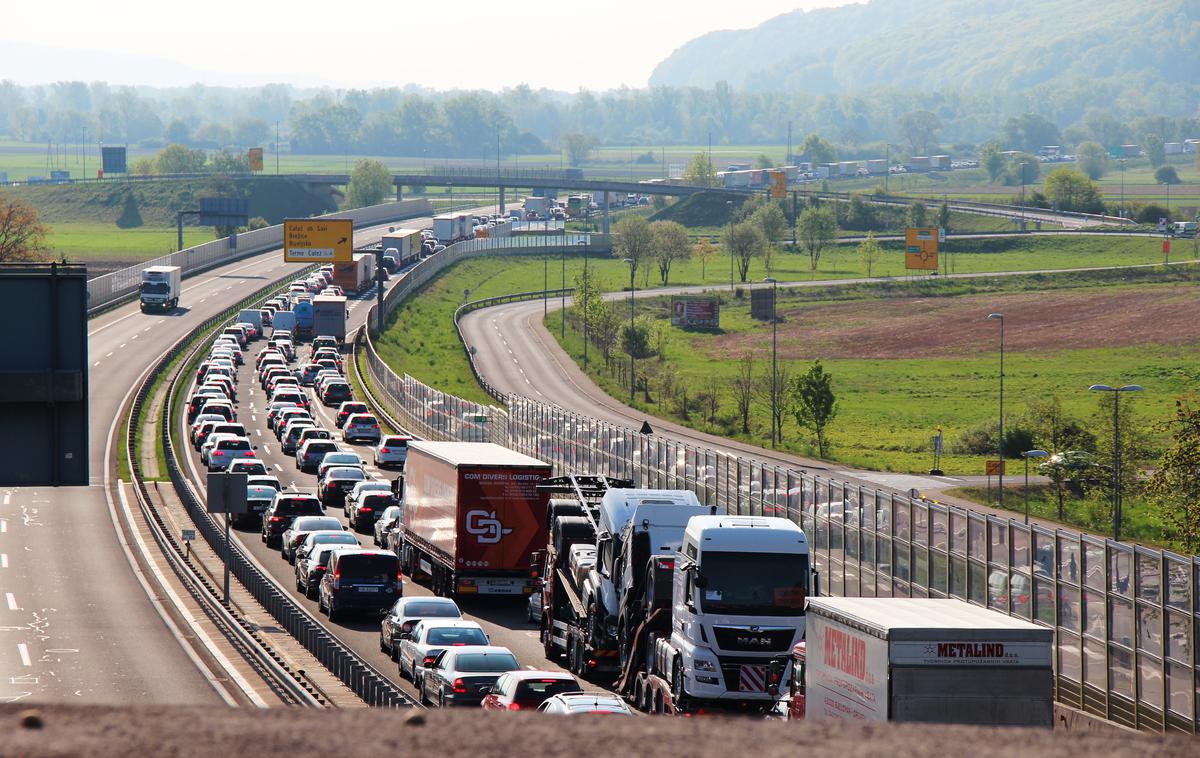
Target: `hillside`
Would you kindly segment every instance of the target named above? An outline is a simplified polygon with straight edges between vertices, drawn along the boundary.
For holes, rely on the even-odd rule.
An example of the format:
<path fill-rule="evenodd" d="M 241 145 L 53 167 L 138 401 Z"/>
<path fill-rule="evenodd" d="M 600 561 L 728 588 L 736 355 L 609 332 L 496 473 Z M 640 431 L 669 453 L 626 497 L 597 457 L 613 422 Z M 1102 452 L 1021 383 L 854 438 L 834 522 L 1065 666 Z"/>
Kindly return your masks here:
<path fill-rule="evenodd" d="M 1112 81 L 1143 90 L 1153 84 L 1194 83 L 1200 74 L 1200 0 L 1160 0 L 1150 5 L 1121 0 L 882 0 L 778 16 L 752 29 L 712 32 L 686 43 L 654 69 L 650 85 L 711 87 L 719 81 L 754 90 L 796 90 L 817 93 L 845 92 L 885 86 L 924 91 L 946 89 L 1021 91 L 1035 87 Z"/>

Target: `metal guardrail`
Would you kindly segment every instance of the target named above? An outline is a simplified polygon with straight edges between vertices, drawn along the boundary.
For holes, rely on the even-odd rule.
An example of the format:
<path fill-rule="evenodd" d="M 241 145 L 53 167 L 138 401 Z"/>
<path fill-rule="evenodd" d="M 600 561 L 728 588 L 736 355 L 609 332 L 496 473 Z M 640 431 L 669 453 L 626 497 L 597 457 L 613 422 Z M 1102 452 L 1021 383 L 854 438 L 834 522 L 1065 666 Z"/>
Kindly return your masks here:
<path fill-rule="evenodd" d="M 849 484 L 801 471 L 653 436 L 522 397 L 508 395 L 503 413 L 509 424 L 503 435 L 494 425 L 486 437 L 553 464 L 556 474 L 586 472 L 633 479 L 641 486 L 692 489 L 702 501 L 731 513 L 785 516 L 804 527 L 829 592 L 836 595 L 957 598 L 1054 629 L 1055 696 L 1061 702 L 1128 727 L 1149 731 L 1197 733 L 1200 697 L 1200 558 L 1118 542 L 1068 529 L 1051 529 L 875 488 Z M 481 407 L 430 387 L 409 376 L 401 378 L 379 358 L 368 330 L 361 341 L 379 400 L 399 419 L 435 439 L 469 439 L 470 430 L 457 423 L 463 413 Z M 415 289 L 384 302 L 387 313 Z"/>
<path fill-rule="evenodd" d="M 393 707 L 414 706 L 413 701 L 387 677 L 339 641 L 235 545 L 226 543 L 224 533 L 189 484 L 177 457 L 172 436 L 172 399 L 183 374 L 182 368 L 171 380 L 160 419 L 160 438 L 171 482 L 193 522 L 213 550 L 221 556 L 229 549 L 231 573 L 282 626 L 327 668 L 369 705 Z M 262 302 L 271 294 L 282 289 L 302 271 L 280 279 L 206 321 L 178 341 L 148 376 L 146 388 L 180 353 L 188 352 L 180 367 L 187 367 L 203 348 L 208 336 L 231 321 L 239 310 L 249 305 Z"/>

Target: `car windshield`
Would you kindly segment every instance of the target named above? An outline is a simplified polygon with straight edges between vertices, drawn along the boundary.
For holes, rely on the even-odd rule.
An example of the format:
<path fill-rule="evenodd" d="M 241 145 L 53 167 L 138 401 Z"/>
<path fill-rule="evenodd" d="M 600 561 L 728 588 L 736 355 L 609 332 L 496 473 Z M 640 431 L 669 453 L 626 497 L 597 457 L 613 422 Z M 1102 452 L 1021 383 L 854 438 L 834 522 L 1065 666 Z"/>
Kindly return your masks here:
<path fill-rule="evenodd" d="M 704 578 L 704 586 L 696 588 L 704 612 L 735 615 L 768 615 L 783 616 L 803 614 L 808 584 L 808 555 L 765 554 L 742 552 L 705 551 L 701 556 L 700 576 Z"/>
<path fill-rule="evenodd" d="M 426 643 L 433 645 L 451 646 L 472 645 L 488 645 L 488 639 L 482 630 L 470 628 L 459 628 L 449 627 L 430 629 L 426 637 Z"/>
<path fill-rule="evenodd" d="M 456 671 L 467 673 L 475 672 L 482 673 L 501 673 L 516 670 L 520 668 L 515 658 L 510 653 L 466 653 L 456 657 L 454 667 Z"/>
<path fill-rule="evenodd" d="M 293 526 L 295 530 L 302 531 L 333 530 L 341 530 L 340 522 L 335 518 L 325 517 L 298 518 Z"/>
<path fill-rule="evenodd" d="M 403 616 L 421 618 L 461 618 L 461 613 L 457 606 L 451 603 L 416 601 L 403 606 L 402 612 Z"/>
<path fill-rule="evenodd" d="M 349 453 L 344 454 L 340 453 L 329 453 L 322 463 L 328 467 L 336 465 L 360 466 L 361 462 L 357 455 Z"/>
<path fill-rule="evenodd" d="M 542 679 L 530 679 L 522 681 L 518 684 L 514 692 L 514 701 L 523 705 L 534 705 L 539 704 L 549 697 L 559 694 L 570 694 L 583 692 L 581 688 L 577 682 L 571 679 L 557 678 L 544 678 Z"/>
<path fill-rule="evenodd" d="M 218 442 L 217 449 L 223 451 L 243 451 L 251 449 L 249 441 L 242 439 L 231 439 L 229 440 L 222 440 Z"/>
<path fill-rule="evenodd" d="M 330 479 L 351 480 L 361 480 L 365 479 L 365 473 L 359 468 L 339 467 L 328 470 L 327 474 Z"/>
<path fill-rule="evenodd" d="M 336 444 L 332 442 L 323 440 L 307 442 L 304 449 L 308 454 L 321 453 L 327 453 L 336 450 Z"/>
<path fill-rule="evenodd" d="M 358 580 L 376 582 L 387 582 L 395 579 L 398 572 L 398 559 L 395 555 L 387 554 L 363 554 L 359 555 L 343 556 L 338 563 L 338 568 L 342 580 Z"/>
<path fill-rule="evenodd" d="M 276 512 L 277 515 L 286 516 L 291 516 L 303 514 L 322 513 L 323 509 L 319 500 L 306 498 L 289 498 L 280 500 Z"/>
<path fill-rule="evenodd" d="M 336 533 L 324 534 L 314 534 L 309 539 L 315 544 L 345 544 L 354 545 L 358 544 L 356 538 L 351 533 L 340 531 Z"/>
<path fill-rule="evenodd" d="M 169 284 L 165 282 L 147 282 L 142 285 L 143 292 L 151 294 L 165 294 L 169 292 Z"/>

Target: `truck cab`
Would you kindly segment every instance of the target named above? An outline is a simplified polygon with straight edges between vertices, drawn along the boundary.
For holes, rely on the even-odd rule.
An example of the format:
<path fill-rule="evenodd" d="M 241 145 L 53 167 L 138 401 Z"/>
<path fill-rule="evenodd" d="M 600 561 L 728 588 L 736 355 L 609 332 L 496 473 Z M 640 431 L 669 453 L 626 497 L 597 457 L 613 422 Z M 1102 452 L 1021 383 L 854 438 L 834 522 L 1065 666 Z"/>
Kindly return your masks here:
<path fill-rule="evenodd" d="M 784 518 L 713 515 L 694 517 L 689 521 L 682 545 L 674 559 L 672 591 L 672 623 L 669 637 L 659 637 L 654 648 L 655 666 L 671 684 L 677 708 L 688 701 L 769 705 L 777 699 L 780 678 L 787 674 L 793 649 L 805 636 L 805 607 L 811 576 L 808 541 L 800 527 Z"/>

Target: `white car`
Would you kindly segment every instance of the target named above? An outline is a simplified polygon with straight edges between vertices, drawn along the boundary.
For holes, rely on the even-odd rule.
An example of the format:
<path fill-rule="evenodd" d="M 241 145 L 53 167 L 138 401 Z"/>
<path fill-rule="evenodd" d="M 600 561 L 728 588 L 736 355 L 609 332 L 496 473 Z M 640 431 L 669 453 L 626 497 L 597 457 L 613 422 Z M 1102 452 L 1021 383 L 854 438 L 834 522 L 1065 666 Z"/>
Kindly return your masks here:
<path fill-rule="evenodd" d="M 554 695 L 542 703 L 538 708 L 538 712 L 561 715 L 598 714 L 634 715 L 626 704 L 619 696 L 604 692 L 567 694 Z"/>
<path fill-rule="evenodd" d="M 402 633 L 397 651 L 395 655 L 401 676 L 408 678 L 419 688 L 422 663 L 426 657 L 446 647 L 468 645 L 490 645 L 489 638 L 479 624 L 473 621 L 440 619 L 426 619 L 417 623 L 409 633 Z"/>
<path fill-rule="evenodd" d="M 219 439 L 209 451 L 207 465 L 210 472 L 225 471 L 233 460 L 255 458 L 254 448 L 247 437 L 230 437 Z"/>
<path fill-rule="evenodd" d="M 408 444 L 412 438 L 402 435 L 386 435 L 380 441 L 379 445 L 374 449 L 373 456 L 374 464 L 380 468 L 391 466 L 404 467 L 407 456 Z"/>
<path fill-rule="evenodd" d="M 399 598 L 382 620 L 379 645 L 382 651 L 391 654 L 394 659 L 397 654 L 402 633 L 409 633 L 422 619 L 461 620 L 462 614 L 455 601 L 449 598 L 427 597 L 416 596 Z"/>

